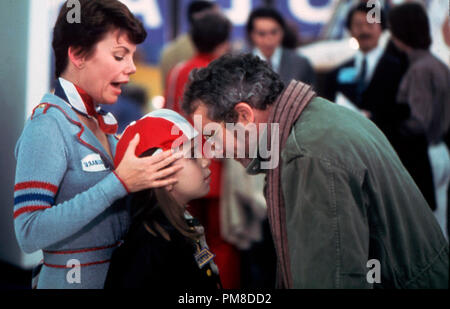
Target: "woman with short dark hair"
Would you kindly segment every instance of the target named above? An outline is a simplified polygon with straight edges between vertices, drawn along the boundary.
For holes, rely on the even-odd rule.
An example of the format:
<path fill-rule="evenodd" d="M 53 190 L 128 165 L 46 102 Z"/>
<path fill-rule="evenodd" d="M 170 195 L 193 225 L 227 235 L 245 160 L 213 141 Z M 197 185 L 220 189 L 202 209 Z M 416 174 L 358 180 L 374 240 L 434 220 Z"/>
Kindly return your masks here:
<path fill-rule="evenodd" d="M 44 260 L 37 279 L 37 288 L 103 288 L 112 252 L 119 244 L 129 225 L 129 214 L 123 198 L 129 193 L 173 184 L 177 180 L 164 178 L 178 171 L 177 167 L 164 168 L 178 158 L 169 152 L 150 158 L 140 159 L 135 156 L 135 149 L 140 137 L 135 137 L 120 164 L 115 167 L 113 159 L 117 142 L 115 135 L 117 123 L 112 115 L 102 112 L 100 104 L 114 104 L 121 92 L 121 87 L 135 71 L 133 56 L 137 45 L 144 41 L 146 34 L 141 22 L 119 0 L 79 0 L 81 7 L 80 22 L 70 23 L 67 18 L 70 11 L 67 1 L 62 7 L 54 28 L 53 46 L 55 54 L 57 80 L 54 94 L 46 94 L 28 120 L 15 148 L 17 161 L 14 200 L 14 219 L 16 235 L 21 248 L 28 253 L 43 249 Z"/>

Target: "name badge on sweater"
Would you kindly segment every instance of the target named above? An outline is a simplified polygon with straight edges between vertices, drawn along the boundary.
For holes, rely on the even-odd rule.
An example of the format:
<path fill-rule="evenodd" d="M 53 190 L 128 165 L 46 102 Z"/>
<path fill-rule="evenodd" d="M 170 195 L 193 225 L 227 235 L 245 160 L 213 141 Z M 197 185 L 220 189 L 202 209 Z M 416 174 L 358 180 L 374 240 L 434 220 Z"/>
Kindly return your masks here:
<path fill-rule="evenodd" d="M 96 172 L 103 171 L 107 170 L 99 154 L 94 153 L 89 155 L 88 155 L 81 160 L 82 167 L 83 171 L 90 172 Z"/>

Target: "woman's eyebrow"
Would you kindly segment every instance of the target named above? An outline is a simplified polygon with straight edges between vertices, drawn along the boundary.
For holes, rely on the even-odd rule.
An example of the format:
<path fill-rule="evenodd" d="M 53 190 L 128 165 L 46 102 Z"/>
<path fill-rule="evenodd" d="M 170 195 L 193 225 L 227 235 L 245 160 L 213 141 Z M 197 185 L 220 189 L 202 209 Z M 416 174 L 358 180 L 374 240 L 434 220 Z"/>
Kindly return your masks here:
<path fill-rule="evenodd" d="M 123 46 L 117 46 L 113 48 L 116 49 L 124 49 L 126 53 L 130 53 L 130 51 L 127 47 Z"/>

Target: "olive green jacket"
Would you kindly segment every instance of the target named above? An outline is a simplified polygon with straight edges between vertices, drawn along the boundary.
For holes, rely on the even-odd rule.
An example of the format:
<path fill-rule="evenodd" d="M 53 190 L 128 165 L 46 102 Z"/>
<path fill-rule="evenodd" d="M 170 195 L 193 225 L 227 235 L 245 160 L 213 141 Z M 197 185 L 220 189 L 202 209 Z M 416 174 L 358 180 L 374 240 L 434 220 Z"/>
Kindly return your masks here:
<path fill-rule="evenodd" d="M 371 121 L 356 113 L 321 98 L 317 97 L 310 102 L 294 125 L 285 146 L 281 151 L 281 183 L 286 209 L 286 224 L 292 276 L 294 288 L 448 288 L 449 258 L 449 247 L 426 201 L 384 135 Z"/>

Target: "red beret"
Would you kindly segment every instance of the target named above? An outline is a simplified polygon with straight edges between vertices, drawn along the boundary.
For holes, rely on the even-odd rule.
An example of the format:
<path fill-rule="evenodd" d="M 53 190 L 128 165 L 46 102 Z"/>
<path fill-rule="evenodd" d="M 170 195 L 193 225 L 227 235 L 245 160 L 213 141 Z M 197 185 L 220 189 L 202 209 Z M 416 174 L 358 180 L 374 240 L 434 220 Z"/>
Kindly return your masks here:
<path fill-rule="evenodd" d="M 199 134 L 186 119 L 179 114 L 171 110 L 165 109 L 160 109 L 146 115 L 139 120 L 132 123 L 125 129 L 117 145 L 114 161 L 116 168 L 121 161 L 131 140 L 132 140 L 138 132 L 140 136 L 140 141 L 136 148 L 135 155 L 139 156 L 146 151 L 153 148 L 157 148 L 163 151 L 176 148 L 187 141 L 195 138 Z"/>

